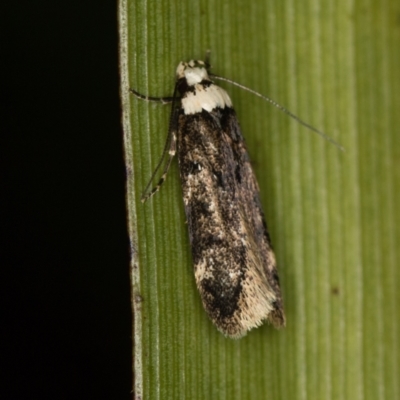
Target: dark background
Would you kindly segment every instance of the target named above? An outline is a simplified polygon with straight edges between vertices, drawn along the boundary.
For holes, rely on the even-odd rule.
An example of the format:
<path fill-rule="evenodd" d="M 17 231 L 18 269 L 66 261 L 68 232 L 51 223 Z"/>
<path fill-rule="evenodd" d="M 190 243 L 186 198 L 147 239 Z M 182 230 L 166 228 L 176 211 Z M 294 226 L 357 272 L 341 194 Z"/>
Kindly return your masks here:
<path fill-rule="evenodd" d="M 1 371 L 0 397 L 6 399 L 34 398 L 47 399 L 131 399 L 131 323 L 129 281 L 129 256 L 125 209 L 125 173 L 123 159 L 118 64 L 117 3 L 110 1 L 20 1 L 2 3 L 1 10 L 1 38 L 0 45 L 1 85 L 0 89 L 1 103 L 0 134 L 1 196 L 0 200 L 1 252 Z"/>

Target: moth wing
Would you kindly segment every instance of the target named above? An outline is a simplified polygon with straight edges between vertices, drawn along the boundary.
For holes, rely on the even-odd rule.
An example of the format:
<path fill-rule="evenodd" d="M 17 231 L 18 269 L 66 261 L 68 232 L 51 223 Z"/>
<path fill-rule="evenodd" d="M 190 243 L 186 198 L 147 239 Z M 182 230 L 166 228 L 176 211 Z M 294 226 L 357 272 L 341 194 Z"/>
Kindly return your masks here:
<path fill-rule="evenodd" d="M 220 109 L 188 115 L 180 114 L 178 126 L 178 155 L 185 207 L 191 243 L 196 282 L 206 311 L 219 330 L 226 335 L 235 338 L 243 336 L 251 329 L 260 325 L 268 318 L 275 326 L 284 326 L 284 315 L 274 256 L 270 243 L 259 198 L 259 190 L 233 108 Z"/>

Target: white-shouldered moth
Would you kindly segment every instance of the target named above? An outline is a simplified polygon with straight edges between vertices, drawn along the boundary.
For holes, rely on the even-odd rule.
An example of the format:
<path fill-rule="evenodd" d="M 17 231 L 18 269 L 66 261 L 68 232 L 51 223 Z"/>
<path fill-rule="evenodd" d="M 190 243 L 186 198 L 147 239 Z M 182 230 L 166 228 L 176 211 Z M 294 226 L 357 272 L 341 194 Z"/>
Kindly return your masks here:
<path fill-rule="evenodd" d="M 236 83 L 209 73 L 209 63 L 201 61 L 192 60 L 178 64 L 176 75 L 176 83 L 173 96 L 162 98 L 145 96 L 131 89 L 136 96 L 144 100 L 173 103 L 167 142 L 163 156 L 143 194 L 142 201 L 147 201 L 160 187 L 165 179 L 172 160 L 177 153 L 185 210 L 189 232 L 196 283 L 206 312 L 220 332 L 231 338 L 240 338 L 253 328 L 259 327 L 266 319 L 277 328 L 285 326 L 285 317 L 275 258 L 259 197 L 259 189 L 231 100 L 225 90 L 214 84 L 210 77 L 227 81 L 242 87 Z M 159 182 L 152 190 L 148 190 L 167 151 L 169 155 L 166 160 L 163 174 Z M 244 88 L 267 100 L 312 130 L 316 130 L 273 101 L 249 89 Z"/>

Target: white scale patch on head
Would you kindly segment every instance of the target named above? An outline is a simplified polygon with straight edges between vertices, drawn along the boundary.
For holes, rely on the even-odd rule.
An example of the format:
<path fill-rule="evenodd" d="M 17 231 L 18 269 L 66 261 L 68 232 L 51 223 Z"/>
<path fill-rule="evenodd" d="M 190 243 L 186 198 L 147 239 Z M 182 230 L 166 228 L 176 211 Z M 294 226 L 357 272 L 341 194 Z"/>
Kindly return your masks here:
<path fill-rule="evenodd" d="M 178 79 L 185 78 L 188 85 L 194 87 L 194 91 L 187 92 L 182 99 L 182 107 L 186 115 L 198 113 L 204 110 L 209 112 L 218 107 L 222 109 L 226 107 L 232 107 L 232 102 L 225 90 L 213 83 L 206 87 L 200 83 L 204 80 L 210 81 L 204 61 L 198 61 L 192 60 L 188 63 L 182 62 L 178 65 L 176 73 Z"/>

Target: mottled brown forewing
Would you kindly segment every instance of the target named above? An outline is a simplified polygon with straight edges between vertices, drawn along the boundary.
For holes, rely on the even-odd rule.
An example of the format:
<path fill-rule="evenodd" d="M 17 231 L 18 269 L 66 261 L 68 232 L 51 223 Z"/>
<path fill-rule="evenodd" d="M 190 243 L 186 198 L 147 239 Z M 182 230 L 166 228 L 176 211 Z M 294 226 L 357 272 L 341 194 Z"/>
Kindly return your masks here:
<path fill-rule="evenodd" d="M 263 320 L 269 320 L 276 327 L 284 326 L 285 319 L 275 260 L 259 198 L 259 189 L 234 110 L 229 107 L 187 115 L 181 110 L 178 123 L 177 152 L 179 161 L 184 203 L 190 237 L 196 282 L 205 309 L 217 328 L 224 334 L 233 338 L 238 338 L 245 335 L 247 331 L 262 324 Z"/>

